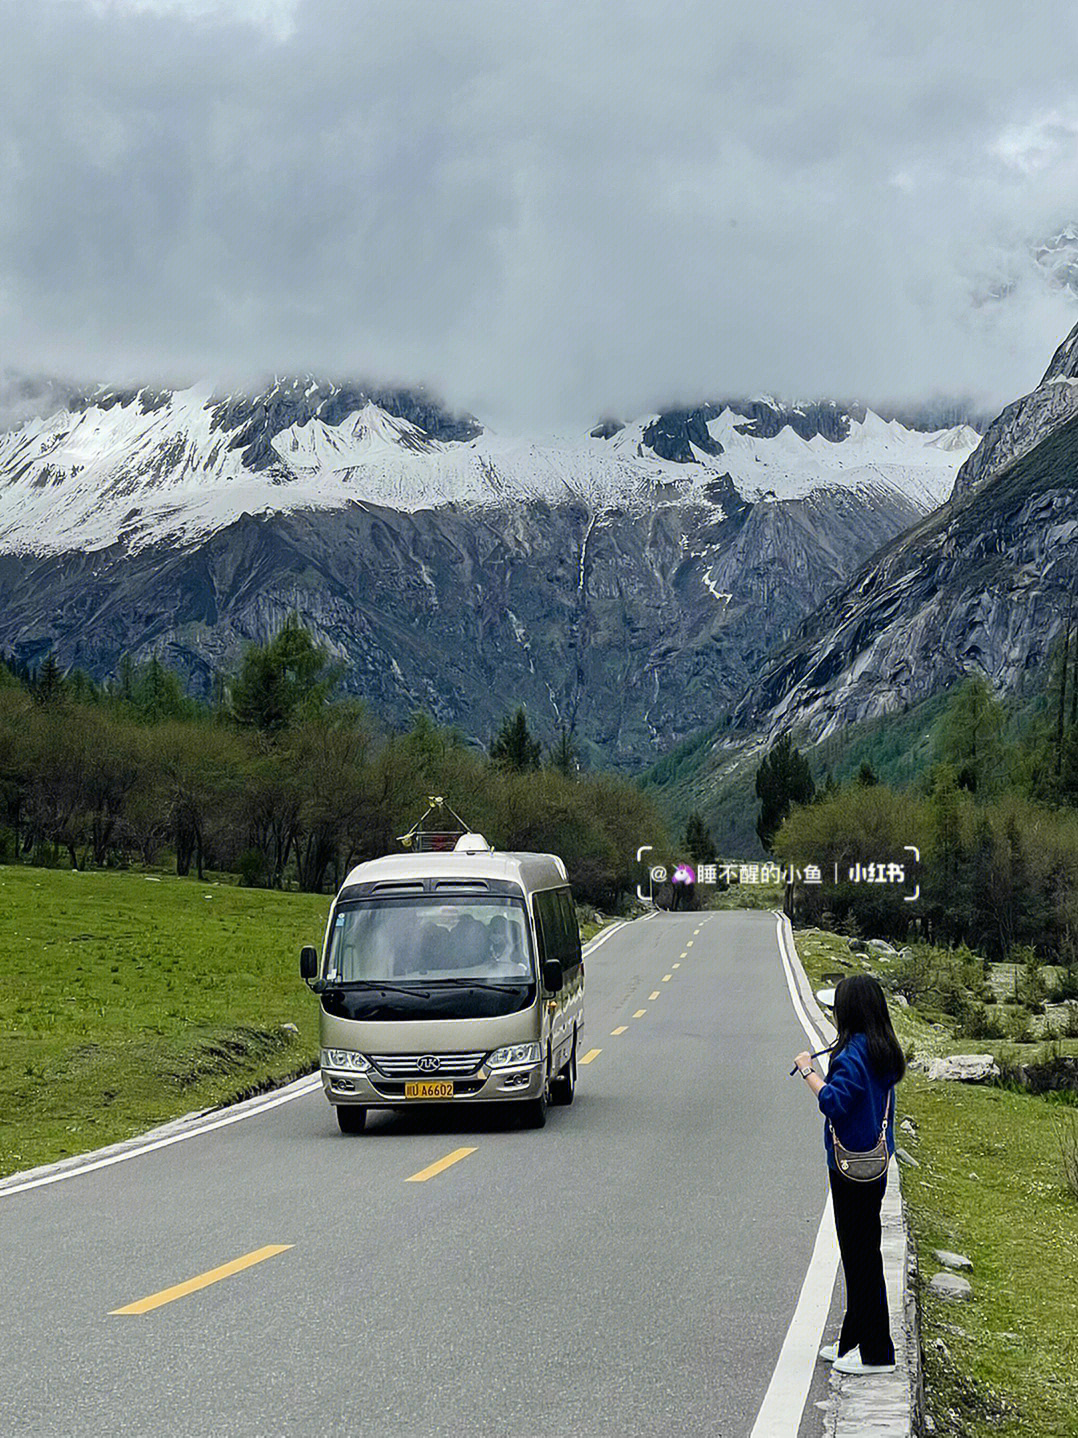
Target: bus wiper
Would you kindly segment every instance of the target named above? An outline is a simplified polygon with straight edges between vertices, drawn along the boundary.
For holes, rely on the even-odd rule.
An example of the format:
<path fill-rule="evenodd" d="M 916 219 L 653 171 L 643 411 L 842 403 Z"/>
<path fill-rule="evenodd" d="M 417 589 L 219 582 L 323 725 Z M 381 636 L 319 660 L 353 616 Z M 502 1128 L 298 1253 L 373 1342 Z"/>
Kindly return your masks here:
<path fill-rule="evenodd" d="M 488 977 L 484 975 L 455 975 L 453 976 L 427 979 L 423 981 L 432 987 L 437 987 L 467 984 L 498 985 L 509 984 L 516 985 L 534 983 L 534 978 L 529 975 L 522 975 L 518 978 L 501 980 Z"/>
<path fill-rule="evenodd" d="M 385 991 L 391 991 L 411 996 L 427 999 L 431 997 L 429 990 L 392 982 L 392 981 L 366 979 L 349 981 L 335 985 L 341 988 L 353 990 L 364 988 L 375 988 Z"/>

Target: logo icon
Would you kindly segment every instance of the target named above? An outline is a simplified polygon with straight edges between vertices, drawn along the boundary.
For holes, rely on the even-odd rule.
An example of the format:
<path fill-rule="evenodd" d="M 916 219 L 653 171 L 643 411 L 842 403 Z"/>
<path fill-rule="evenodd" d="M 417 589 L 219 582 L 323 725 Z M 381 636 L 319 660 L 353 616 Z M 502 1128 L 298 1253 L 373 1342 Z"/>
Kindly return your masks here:
<path fill-rule="evenodd" d="M 440 1067 L 441 1061 L 439 1057 L 435 1055 L 426 1055 L 420 1057 L 417 1062 L 417 1067 L 419 1071 L 428 1073 L 437 1071 Z"/>

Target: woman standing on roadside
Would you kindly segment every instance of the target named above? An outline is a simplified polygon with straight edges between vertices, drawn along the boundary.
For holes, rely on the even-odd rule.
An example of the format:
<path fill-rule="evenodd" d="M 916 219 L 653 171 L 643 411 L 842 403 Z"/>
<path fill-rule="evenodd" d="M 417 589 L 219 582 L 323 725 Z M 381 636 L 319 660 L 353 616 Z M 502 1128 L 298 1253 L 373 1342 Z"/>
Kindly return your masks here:
<path fill-rule="evenodd" d="M 882 986 L 873 976 L 861 974 L 842 978 L 835 991 L 834 1009 L 837 1037 L 831 1049 L 827 1080 L 814 1070 L 810 1053 L 802 1051 L 795 1060 L 799 1071 L 816 1096 L 826 1121 L 824 1137 L 835 1222 L 846 1288 L 846 1311 L 838 1342 L 821 1349 L 821 1357 L 833 1362 L 837 1371 L 862 1374 L 892 1371 L 895 1367 L 881 1252 L 881 1207 L 886 1185 L 886 1174 L 866 1182 L 846 1177 L 836 1162 L 834 1137 L 841 1149 L 865 1154 L 884 1139 L 887 1156 L 893 1155 L 894 1086 L 905 1074 L 905 1059 L 891 1023 Z"/>

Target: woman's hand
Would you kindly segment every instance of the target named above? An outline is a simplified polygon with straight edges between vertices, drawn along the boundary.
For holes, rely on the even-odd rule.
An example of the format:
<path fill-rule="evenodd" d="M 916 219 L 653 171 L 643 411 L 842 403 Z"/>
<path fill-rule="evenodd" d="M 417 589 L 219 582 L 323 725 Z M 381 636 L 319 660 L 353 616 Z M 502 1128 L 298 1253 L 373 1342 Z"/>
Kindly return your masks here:
<path fill-rule="evenodd" d="M 796 1056 L 795 1063 L 798 1070 L 802 1070 L 806 1068 L 811 1068 L 812 1064 L 812 1056 L 810 1052 L 806 1051 L 802 1051 Z"/>

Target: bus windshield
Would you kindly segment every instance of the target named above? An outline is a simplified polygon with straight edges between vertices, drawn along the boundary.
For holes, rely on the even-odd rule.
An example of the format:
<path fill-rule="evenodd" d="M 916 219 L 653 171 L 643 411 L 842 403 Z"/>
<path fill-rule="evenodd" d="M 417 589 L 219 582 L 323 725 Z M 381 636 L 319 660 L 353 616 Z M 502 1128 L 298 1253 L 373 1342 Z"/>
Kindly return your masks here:
<path fill-rule="evenodd" d="M 534 976 L 523 901 L 499 896 L 450 901 L 419 895 L 415 898 L 361 901 L 338 911 L 334 921 L 326 977 L 330 983 L 417 983 L 449 980 L 530 982 Z"/>

